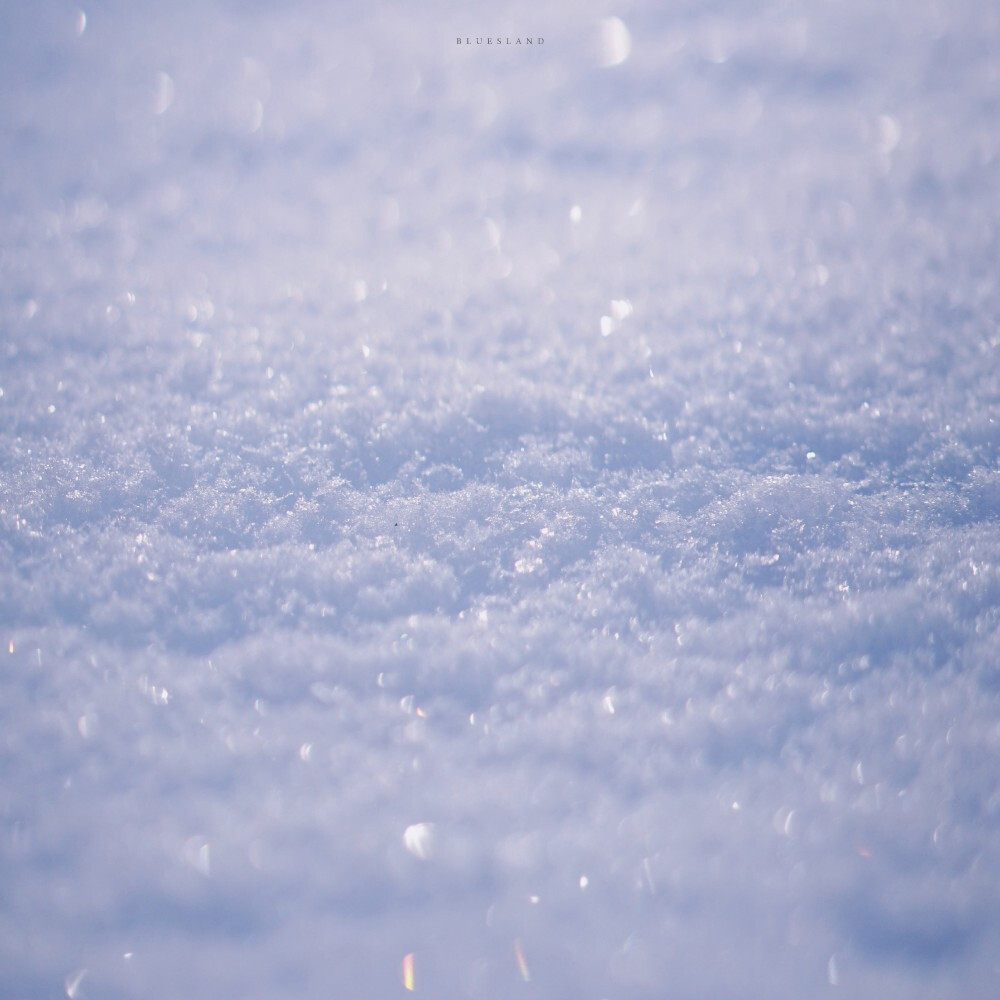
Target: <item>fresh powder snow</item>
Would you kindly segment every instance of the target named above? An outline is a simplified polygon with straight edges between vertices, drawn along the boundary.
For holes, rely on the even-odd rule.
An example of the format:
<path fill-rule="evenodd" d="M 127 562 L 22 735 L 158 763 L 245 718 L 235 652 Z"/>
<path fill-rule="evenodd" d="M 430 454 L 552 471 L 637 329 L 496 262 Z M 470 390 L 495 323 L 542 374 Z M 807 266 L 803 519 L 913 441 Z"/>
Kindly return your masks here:
<path fill-rule="evenodd" d="M 922 1000 L 996 996 L 1000 955 L 1000 8 L 977 0 L 839 0 L 405 3 L 4 1 L 0 7 L 0 986 L 3 1000 L 216 997 L 652 1000 Z"/>

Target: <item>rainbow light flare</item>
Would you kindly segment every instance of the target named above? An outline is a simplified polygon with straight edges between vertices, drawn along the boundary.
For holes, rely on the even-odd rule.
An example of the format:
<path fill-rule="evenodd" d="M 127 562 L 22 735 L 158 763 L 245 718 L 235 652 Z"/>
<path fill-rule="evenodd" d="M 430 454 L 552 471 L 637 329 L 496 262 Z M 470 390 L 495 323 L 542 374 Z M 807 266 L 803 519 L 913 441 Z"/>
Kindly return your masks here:
<path fill-rule="evenodd" d="M 530 982 L 530 972 L 519 940 L 515 939 L 514 944 L 514 954 L 523 981 Z"/>
<path fill-rule="evenodd" d="M 402 979 L 404 987 L 409 991 L 414 991 L 414 953 L 408 953 L 403 957 L 401 968 Z"/>

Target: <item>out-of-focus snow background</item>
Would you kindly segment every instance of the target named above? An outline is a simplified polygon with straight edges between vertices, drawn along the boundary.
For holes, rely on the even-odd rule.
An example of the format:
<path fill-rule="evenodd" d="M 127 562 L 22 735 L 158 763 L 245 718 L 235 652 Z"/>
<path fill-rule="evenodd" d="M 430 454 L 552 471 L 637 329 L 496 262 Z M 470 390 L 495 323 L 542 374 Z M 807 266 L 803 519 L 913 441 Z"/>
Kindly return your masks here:
<path fill-rule="evenodd" d="M 0 4 L 0 993 L 5 998 L 347 997 L 554 998 L 992 997 L 1000 971 L 1000 409 L 1000 11 L 977 0 L 551 3 L 123 3 Z M 544 37 L 533 48 L 456 46 L 476 35 Z"/>

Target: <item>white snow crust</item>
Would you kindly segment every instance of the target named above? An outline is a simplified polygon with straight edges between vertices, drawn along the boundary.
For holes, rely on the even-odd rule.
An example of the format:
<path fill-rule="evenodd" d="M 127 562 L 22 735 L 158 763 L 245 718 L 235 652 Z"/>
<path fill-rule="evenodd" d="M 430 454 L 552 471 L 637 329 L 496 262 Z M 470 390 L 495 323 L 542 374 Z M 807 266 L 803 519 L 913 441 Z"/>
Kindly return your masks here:
<path fill-rule="evenodd" d="M 727 0 L 325 4 L 320 2 L 20 3 L 0 3 L 0 977 L 2 998 L 380 998 L 400 996 L 606 1000 L 787 1000 L 835 995 L 886 1000 L 995 996 L 1000 968 L 1000 57 L 1000 10 L 980 0 Z M 476 46 L 484 36 L 545 38 L 531 46 Z"/>

